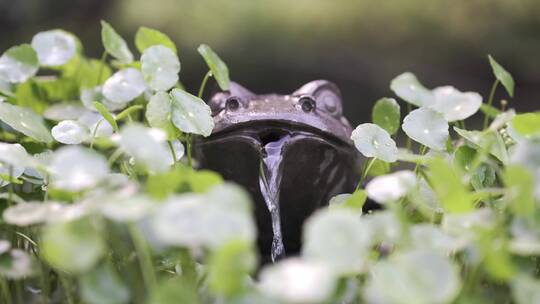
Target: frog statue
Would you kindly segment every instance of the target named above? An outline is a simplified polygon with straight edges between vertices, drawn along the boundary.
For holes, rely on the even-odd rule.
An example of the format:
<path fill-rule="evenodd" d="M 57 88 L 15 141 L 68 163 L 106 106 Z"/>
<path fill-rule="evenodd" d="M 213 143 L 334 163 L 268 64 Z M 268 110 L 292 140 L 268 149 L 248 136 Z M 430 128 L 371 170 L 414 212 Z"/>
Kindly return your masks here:
<path fill-rule="evenodd" d="M 302 224 L 317 208 L 328 205 L 329 199 L 338 194 L 352 192 L 358 179 L 359 155 L 350 138 L 352 128 L 343 114 L 340 92 L 335 84 L 324 80 L 317 80 L 308 83 L 289 95 L 268 94 L 258 95 L 235 83 L 231 83 L 229 91 L 215 93 L 208 102 L 211 109 L 215 124 L 212 134 L 194 144 L 194 152 L 202 167 L 219 172 L 227 180 L 233 181 L 245 187 L 251 195 L 255 204 L 254 210 L 258 231 L 258 244 L 263 262 L 274 261 L 286 255 L 298 253 L 301 245 Z"/>

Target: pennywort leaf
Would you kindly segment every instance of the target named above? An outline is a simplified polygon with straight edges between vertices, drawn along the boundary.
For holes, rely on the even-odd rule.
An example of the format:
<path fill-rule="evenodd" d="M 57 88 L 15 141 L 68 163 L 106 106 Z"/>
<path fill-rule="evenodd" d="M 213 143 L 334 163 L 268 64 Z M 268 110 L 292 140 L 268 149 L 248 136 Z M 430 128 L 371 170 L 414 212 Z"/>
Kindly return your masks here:
<path fill-rule="evenodd" d="M 22 83 L 24 82 L 37 73 L 39 64 L 37 55 L 34 49 L 28 44 L 23 44 L 21 45 L 12 47 L 5 52 L 0 58 L 0 79 L 13 83 Z"/>
<path fill-rule="evenodd" d="M 206 44 L 199 45 L 198 51 L 205 61 L 213 75 L 218 83 L 219 87 L 223 90 L 229 90 L 230 81 L 229 78 L 229 73 L 228 69 L 226 65 L 212 49 Z"/>
<path fill-rule="evenodd" d="M 494 76 L 495 74 L 496 79 L 500 81 L 503 85 L 510 96 L 513 97 L 514 93 L 514 80 L 511 74 L 505 69 L 497 62 L 495 60 L 491 55 L 488 55 L 488 57 Z"/>
<path fill-rule="evenodd" d="M 133 55 L 129 49 L 124 39 L 114 30 L 110 24 L 102 20 L 101 23 L 102 27 L 101 36 L 103 45 L 107 53 L 117 59 L 124 64 L 128 64 L 133 62 Z"/>
<path fill-rule="evenodd" d="M 136 46 L 140 53 L 142 53 L 148 48 L 152 46 L 158 45 L 162 45 L 172 50 L 176 55 L 177 50 L 174 42 L 165 34 L 157 30 L 142 26 L 138 30 L 135 36 L 135 42 Z"/>
<path fill-rule="evenodd" d="M 212 117 L 210 108 L 203 100 L 180 89 L 173 89 L 170 94 L 172 103 L 172 122 L 179 130 L 183 132 L 203 135 L 205 137 L 210 135 L 214 126 L 214 122 Z"/>
<path fill-rule="evenodd" d="M 377 101 L 373 107 L 372 114 L 372 121 L 387 131 L 391 135 L 396 133 L 399 128 L 400 124 L 400 108 L 398 104 L 395 99 L 391 98 L 382 98 Z"/>
<path fill-rule="evenodd" d="M 46 127 L 42 118 L 31 110 L 13 105 L 6 102 L 0 103 L 0 120 L 7 124 L 14 129 L 36 140 L 36 141 L 48 143 L 52 141 L 53 139 L 50 132 L 47 127 Z"/>
<path fill-rule="evenodd" d="M 33 37 L 31 45 L 37 53 L 40 65 L 45 66 L 59 66 L 66 63 L 76 54 L 77 48 L 77 43 L 75 37 L 71 34 L 62 30 L 49 30 L 51 31 L 40 32 Z"/>

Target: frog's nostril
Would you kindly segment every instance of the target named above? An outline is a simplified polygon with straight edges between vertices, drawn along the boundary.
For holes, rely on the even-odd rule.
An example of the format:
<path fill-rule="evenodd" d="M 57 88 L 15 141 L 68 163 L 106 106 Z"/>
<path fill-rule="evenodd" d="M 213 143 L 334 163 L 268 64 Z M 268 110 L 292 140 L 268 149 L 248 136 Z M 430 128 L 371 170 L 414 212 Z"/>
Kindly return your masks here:
<path fill-rule="evenodd" d="M 299 100 L 302 110 L 307 113 L 315 110 L 315 101 L 310 97 L 303 97 Z"/>
<path fill-rule="evenodd" d="M 238 98 L 236 97 L 231 97 L 226 100 L 226 106 L 227 110 L 236 111 L 240 106 L 240 102 Z"/>

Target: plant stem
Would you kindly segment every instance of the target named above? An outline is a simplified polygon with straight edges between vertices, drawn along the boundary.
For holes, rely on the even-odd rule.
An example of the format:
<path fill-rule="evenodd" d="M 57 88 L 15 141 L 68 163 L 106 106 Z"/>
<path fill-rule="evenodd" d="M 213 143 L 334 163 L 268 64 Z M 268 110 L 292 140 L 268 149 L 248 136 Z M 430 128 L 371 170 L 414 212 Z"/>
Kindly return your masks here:
<path fill-rule="evenodd" d="M 58 274 L 59 276 L 60 281 L 65 293 L 67 303 L 70 304 L 75 304 L 75 302 L 71 293 L 71 285 L 68 278 L 64 275 L 62 274 Z"/>
<path fill-rule="evenodd" d="M 367 176 L 376 159 L 378 158 L 374 157 L 369 161 L 369 162 L 365 169 L 364 169 L 360 180 L 357 185 L 355 189 L 355 191 L 358 191 L 361 187 L 363 182 Z"/>
<path fill-rule="evenodd" d="M 168 146 L 170 150 L 173 161 L 173 166 L 176 162 L 177 158 L 176 153 L 174 149 L 173 145 L 171 141 L 167 141 Z"/>
<path fill-rule="evenodd" d="M 491 88 L 488 100 L 488 105 L 491 106 L 492 106 L 493 101 L 495 92 L 499 82 L 498 78 L 493 84 Z M 488 124 L 489 117 L 488 115 L 484 115 L 484 118 L 483 129 L 486 129 Z"/>
<path fill-rule="evenodd" d="M 105 119 L 102 119 L 97 122 L 95 127 L 92 133 L 91 141 L 90 145 L 90 149 L 93 149 L 94 140 L 96 136 L 97 132 L 97 131 L 99 128 L 101 124 Z"/>
<path fill-rule="evenodd" d="M 124 152 L 120 149 L 116 149 L 111 155 L 108 160 L 108 163 L 109 167 L 113 165 L 116 161 L 123 153 Z"/>
<path fill-rule="evenodd" d="M 0 286 L 2 293 L 3 297 L 3 303 L 9 304 L 13 303 L 12 298 L 12 297 L 8 284 L 7 280 L 4 277 L 0 276 Z"/>
<path fill-rule="evenodd" d="M 135 225 L 131 223 L 128 229 L 135 248 L 144 283 L 148 291 L 152 291 L 156 285 L 157 281 L 154 270 L 151 256 L 146 242 Z"/>
<path fill-rule="evenodd" d="M 192 158 L 192 138 L 191 134 L 186 134 L 186 142 L 187 148 L 186 146 L 188 162 L 188 166 L 193 169 Z"/>
<path fill-rule="evenodd" d="M 198 97 L 201 98 L 202 98 L 206 85 L 207 82 L 209 77 L 213 76 L 212 75 L 211 71 L 208 71 L 205 75 L 201 83 L 198 93 Z"/>

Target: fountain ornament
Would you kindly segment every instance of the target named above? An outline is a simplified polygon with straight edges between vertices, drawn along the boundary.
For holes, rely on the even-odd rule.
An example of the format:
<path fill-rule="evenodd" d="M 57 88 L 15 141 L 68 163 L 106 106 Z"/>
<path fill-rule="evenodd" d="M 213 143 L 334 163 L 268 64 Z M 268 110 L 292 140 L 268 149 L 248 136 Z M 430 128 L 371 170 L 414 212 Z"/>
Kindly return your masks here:
<path fill-rule="evenodd" d="M 255 204 L 254 211 L 258 229 L 258 244 L 263 262 L 278 260 L 288 254 L 298 253 L 301 245 L 302 224 L 306 218 L 318 208 L 327 205 L 331 197 L 338 194 L 352 192 L 358 179 L 358 172 L 360 157 L 350 138 L 352 127 L 343 115 L 340 91 L 335 84 L 324 80 L 317 80 L 308 83 L 289 95 L 268 94 L 258 95 L 235 83 L 231 83 L 230 90 L 213 94 L 208 103 L 212 111 L 215 126 L 211 135 L 198 141 L 194 146 L 194 152 L 202 168 L 210 169 L 221 173 L 225 179 L 233 181 L 245 187 L 250 193 Z"/>

